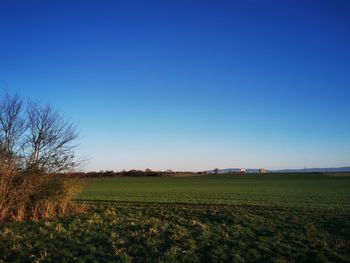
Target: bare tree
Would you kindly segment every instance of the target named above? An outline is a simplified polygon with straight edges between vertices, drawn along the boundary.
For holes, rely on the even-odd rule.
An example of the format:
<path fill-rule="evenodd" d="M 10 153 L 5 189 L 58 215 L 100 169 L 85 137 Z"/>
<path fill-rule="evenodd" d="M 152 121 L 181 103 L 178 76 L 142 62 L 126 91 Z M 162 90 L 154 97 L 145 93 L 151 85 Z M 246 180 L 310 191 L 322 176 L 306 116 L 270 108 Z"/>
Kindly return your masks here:
<path fill-rule="evenodd" d="M 77 138 L 76 130 L 72 123 L 65 121 L 59 113 L 49 106 L 43 106 L 39 103 L 29 102 L 25 105 L 20 97 L 16 95 L 11 95 L 7 93 L 0 102 L 0 149 L 2 162 L 7 162 L 14 161 L 20 170 L 32 173 L 53 173 L 71 170 L 76 166 L 74 150 L 75 146 L 74 143 Z"/>
<path fill-rule="evenodd" d="M 70 170 L 76 166 L 74 151 L 74 142 L 77 137 L 76 129 L 70 122 L 66 122 L 59 113 L 49 106 L 43 106 L 39 103 L 29 102 L 25 105 L 19 96 L 6 94 L 0 102 L 0 222 L 16 220 L 35 219 L 46 218 L 64 214 L 79 208 L 70 203 L 74 196 L 81 188 L 79 181 L 56 173 Z"/>
<path fill-rule="evenodd" d="M 26 130 L 26 123 L 22 115 L 23 107 L 22 99 L 18 95 L 11 96 L 10 94 L 6 93 L 0 103 L 0 145 L 3 155 L 12 156 L 17 155 L 24 145 L 22 136 Z"/>
<path fill-rule="evenodd" d="M 60 114 L 49 106 L 42 106 L 36 103 L 31 102 L 28 103 L 27 114 L 28 127 L 26 151 L 26 168 L 32 172 L 38 173 L 39 172 L 51 173 L 65 171 L 72 169 L 75 165 L 74 142 L 77 138 L 76 130 L 72 123 L 64 121 Z"/>

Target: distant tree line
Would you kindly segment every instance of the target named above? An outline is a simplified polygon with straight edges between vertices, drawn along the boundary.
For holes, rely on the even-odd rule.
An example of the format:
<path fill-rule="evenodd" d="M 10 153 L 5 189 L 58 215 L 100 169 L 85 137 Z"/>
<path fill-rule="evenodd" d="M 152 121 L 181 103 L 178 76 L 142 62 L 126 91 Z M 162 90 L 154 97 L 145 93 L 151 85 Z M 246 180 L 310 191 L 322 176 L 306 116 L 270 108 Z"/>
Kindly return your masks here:
<path fill-rule="evenodd" d="M 69 173 L 68 175 L 72 177 L 93 177 L 91 178 L 98 177 L 168 177 L 186 175 L 194 174 L 198 174 L 199 173 L 191 172 L 175 172 L 170 170 L 164 171 L 153 171 L 149 169 L 144 170 L 137 170 L 133 169 L 135 170 L 123 171 L 115 171 L 111 170 L 101 171 L 95 172 L 97 171 L 87 172 L 81 172 Z"/>
<path fill-rule="evenodd" d="M 220 173 L 218 168 L 211 171 L 201 171 L 197 172 L 189 171 L 178 171 L 176 172 L 171 170 L 161 171 L 154 171 L 150 169 L 142 170 L 138 170 L 134 169 L 126 171 L 126 170 L 121 171 L 107 170 L 98 171 L 82 172 L 74 172 L 66 173 L 69 177 L 86 178 L 112 177 L 163 177 L 184 176 L 195 175 L 216 174 Z M 234 175 L 241 174 L 243 173 L 239 171 L 226 171 L 219 174 L 224 174 L 230 174 Z"/>

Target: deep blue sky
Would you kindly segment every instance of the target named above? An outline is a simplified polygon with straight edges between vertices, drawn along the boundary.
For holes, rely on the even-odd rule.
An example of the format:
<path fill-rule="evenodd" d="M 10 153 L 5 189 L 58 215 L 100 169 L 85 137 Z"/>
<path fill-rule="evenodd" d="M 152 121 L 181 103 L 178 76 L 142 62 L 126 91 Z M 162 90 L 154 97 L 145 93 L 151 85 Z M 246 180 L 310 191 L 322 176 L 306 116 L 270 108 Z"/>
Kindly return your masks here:
<path fill-rule="evenodd" d="M 28 1 L 0 0 L 0 88 L 40 101 L 51 103 L 68 118 L 79 125 L 80 139 L 79 155 L 90 160 L 85 170 L 115 169 L 146 169 L 202 170 L 215 168 L 242 167 L 289 168 L 343 166 L 350 164 L 350 1 L 259 1 L 96 1 Z"/>

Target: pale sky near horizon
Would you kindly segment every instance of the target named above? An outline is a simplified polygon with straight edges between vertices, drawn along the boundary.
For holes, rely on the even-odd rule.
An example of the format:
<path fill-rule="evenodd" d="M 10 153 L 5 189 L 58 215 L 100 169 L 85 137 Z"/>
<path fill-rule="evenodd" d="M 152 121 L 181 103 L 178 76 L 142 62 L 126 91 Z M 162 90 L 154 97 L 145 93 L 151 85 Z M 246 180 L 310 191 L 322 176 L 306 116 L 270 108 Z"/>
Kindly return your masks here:
<path fill-rule="evenodd" d="M 41 0 L 25 1 L 0 1 L 0 88 L 45 103 L 50 103 L 78 126 L 80 134 L 78 155 L 88 161 L 84 170 L 122 170 L 150 168 L 156 170 L 206 170 L 216 168 L 265 168 L 272 169 L 289 168 L 350 166 L 350 1 L 344 1 L 106 1 L 45 1 Z"/>

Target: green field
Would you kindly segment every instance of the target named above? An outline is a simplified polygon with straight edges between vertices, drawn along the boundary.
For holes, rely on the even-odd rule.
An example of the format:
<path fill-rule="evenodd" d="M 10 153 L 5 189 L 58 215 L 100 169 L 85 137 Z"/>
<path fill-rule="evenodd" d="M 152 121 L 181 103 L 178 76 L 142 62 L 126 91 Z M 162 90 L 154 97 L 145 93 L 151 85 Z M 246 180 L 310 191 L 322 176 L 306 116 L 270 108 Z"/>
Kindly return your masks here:
<path fill-rule="evenodd" d="M 270 175 L 214 175 L 183 177 L 151 178 L 110 178 L 88 179 L 85 191 L 77 198 L 80 202 L 87 199 L 90 206 L 90 212 L 56 219 L 36 222 L 25 222 L 0 225 L 0 262 L 277 262 L 350 262 L 350 176 L 327 176 L 319 174 Z"/>
<path fill-rule="evenodd" d="M 225 204 L 246 204 L 272 206 L 270 205 L 287 206 L 318 207 L 333 207 L 350 208 L 350 176 L 330 176 L 319 174 L 272 174 L 258 175 L 248 174 L 246 175 L 208 175 L 202 176 L 151 178 L 112 178 L 90 179 L 85 192 L 80 195 L 78 199 L 89 200 L 143 201 L 156 202 L 204 203 Z"/>

